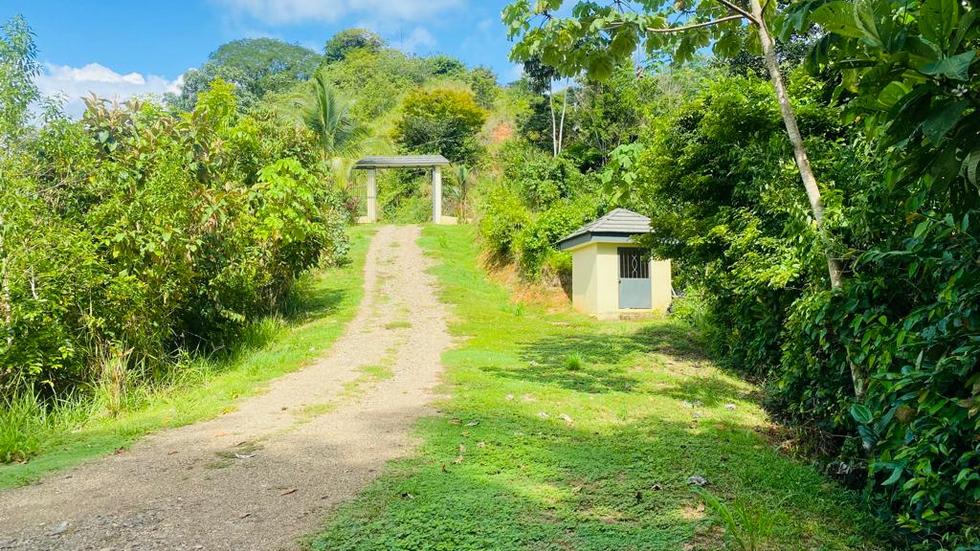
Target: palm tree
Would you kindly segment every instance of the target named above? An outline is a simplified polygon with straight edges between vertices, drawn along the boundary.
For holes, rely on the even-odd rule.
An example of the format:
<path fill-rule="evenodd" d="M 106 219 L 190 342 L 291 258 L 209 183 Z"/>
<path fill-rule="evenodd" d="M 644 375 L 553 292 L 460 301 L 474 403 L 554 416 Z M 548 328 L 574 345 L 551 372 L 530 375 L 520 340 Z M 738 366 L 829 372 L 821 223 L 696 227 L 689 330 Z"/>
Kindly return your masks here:
<path fill-rule="evenodd" d="M 457 204 L 458 218 L 461 222 L 465 222 L 467 210 L 467 200 L 468 190 L 471 178 L 471 171 L 466 165 L 454 165 L 455 172 L 456 186 L 451 191 L 455 197 Z"/>
<path fill-rule="evenodd" d="M 330 163 L 332 159 L 353 154 L 360 142 L 367 134 L 367 129 L 358 123 L 350 114 L 349 107 L 340 100 L 322 72 L 318 72 L 312 80 L 314 96 L 307 103 L 303 112 L 303 120 L 306 125 L 316 136 L 320 146 L 323 160 Z"/>

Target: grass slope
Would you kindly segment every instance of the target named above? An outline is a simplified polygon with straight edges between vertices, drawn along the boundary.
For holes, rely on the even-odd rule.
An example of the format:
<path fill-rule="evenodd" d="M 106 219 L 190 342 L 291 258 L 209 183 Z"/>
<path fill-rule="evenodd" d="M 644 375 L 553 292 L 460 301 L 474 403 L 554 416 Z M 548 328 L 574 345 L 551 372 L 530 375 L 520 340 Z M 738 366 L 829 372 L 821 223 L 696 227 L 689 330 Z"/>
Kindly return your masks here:
<path fill-rule="evenodd" d="M 180 366 L 165 383 L 150 387 L 128 389 L 121 412 L 115 416 L 107 415 L 104 400 L 88 399 L 59 408 L 44 416 L 28 405 L 0 410 L 0 442 L 13 447 L 15 439 L 32 438 L 36 456 L 25 462 L 0 466 L 0 488 L 30 483 L 46 473 L 126 447 L 142 436 L 158 430 L 180 426 L 216 416 L 233 409 L 238 399 L 259 392 L 267 381 L 302 367 L 328 349 L 355 313 L 363 295 L 362 276 L 366 252 L 374 227 L 359 226 L 350 229 L 352 240 L 351 261 L 347 266 L 312 272 L 301 279 L 282 318 L 270 318 L 257 323 L 244 335 L 239 349 L 220 360 L 197 359 Z"/>
<path fill-rule="evenodd" d="M 771 534 L 762 549 L 877 549 L 871 534 L 882 534 L 856 498 L 807 467 L 778 454 L 755 430 L 767 421 L 753 399 L 755 388 L 716 369 L 699 354 L 698 343 L 687 327 L 671 321 L 633 322 L 600 322 L 572 313 L 548 313 L 534 306 L 511 303 L 507 291 L 489 282 L 476 264 L 477 250 L 473 230 L 465 227 L 427 227 L 421 245 L 438 259 L 437 274 L 445 301 L 455 306 L 453 333 L 467 340 L 444 355 L 446 390 L 452 395 L 441 404 L 442 415 L 424 419 L 417 430 L 423 444 L 415 457 L 390 464 L 384 475 L 355 501 L 341 508 L 324 532 L 309 542 L 316 549 L 719 549 L 727 537 Z M 727 533 L 713 520 L 722 516 L 705 508 L 687 480 L 696 474 L 710 481 L 706 488 L 724 504 L 718 507 L 739 519 Z"/>

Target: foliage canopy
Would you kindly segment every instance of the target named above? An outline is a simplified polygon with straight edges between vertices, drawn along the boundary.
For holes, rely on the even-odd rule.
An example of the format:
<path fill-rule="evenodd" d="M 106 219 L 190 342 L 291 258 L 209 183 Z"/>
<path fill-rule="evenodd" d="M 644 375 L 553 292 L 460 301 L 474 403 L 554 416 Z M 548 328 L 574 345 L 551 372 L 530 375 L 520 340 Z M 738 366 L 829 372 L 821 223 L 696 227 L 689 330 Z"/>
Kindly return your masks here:
<path fill-rule="evenodd" d="M 317 53 L 304 47 L 269 38 L 235 40 L 222 45 L 210 55 L 208 60 L 200 69 L 192 69 L 185 73 L 183 86 L 179 95 L 169 95 L 169 101 L 173 106 L 185 111 L 193 110 L 197 95 L 208 87 L 212 81 L 219 78 L 234 85 L 239 109 L 245 110 L 255 105 L 266 93 L 284 90 L 298 80 L 306 80 L 313 75 L 321 60 Z"/>

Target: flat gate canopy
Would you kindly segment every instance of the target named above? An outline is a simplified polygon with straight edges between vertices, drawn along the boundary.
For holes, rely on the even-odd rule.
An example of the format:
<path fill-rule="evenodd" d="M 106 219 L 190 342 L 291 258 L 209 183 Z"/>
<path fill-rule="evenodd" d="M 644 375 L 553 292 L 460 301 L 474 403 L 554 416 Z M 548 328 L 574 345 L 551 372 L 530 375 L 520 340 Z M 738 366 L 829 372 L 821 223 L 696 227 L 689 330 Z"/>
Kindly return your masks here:
<path fill-rule="evenodd" d="M 411 168 L 424 168 L 431 169 L 433 210 L 432 219 L 435 224 L 441 223 L 442 197 L 442 184 L 441 167 L 451 164 L 443 155 L 408 155 L 406 156 L 370 156 L 362 158 L 354 165 L 354 169 L 367 171 L 367 215 L 364 221 L 372 223 L 377 221 L 377 193 L 376 174 L 378 169 Z"/>
<path fill-rule="evenodd" d="M 354 169 L 369 169 L 404 168 L 432 168 L 451 164 L 443 155 L 406 155 L 404 156 L 368 156 L 361 159 L 355 164 Z"/>

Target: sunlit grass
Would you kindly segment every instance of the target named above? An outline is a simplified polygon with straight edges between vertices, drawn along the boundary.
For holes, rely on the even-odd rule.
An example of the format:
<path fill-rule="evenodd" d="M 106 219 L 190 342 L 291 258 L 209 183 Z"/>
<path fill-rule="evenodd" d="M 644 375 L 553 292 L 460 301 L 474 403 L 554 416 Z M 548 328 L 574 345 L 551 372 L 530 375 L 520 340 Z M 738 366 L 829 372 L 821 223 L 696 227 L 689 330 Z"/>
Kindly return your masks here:
<path fill-rule="evenodd" d="M 415 457 L 390 464 L 384 475 L 354 502 L 342 508 L 310 545 L 319 549 L 720 549 L 726 544 L 725 524 L 718 511 L 731 510 L 758 512 L 766 518 L 742 515 L 766 531 L 741 526 L 737 535 L 760 534 L 763 549 L 876 549 L 881 530 L 854 494 L 835 485 L 814 470 L 782 455 L 756 431 L 768 422 L 755 400 L 756 388 L 717 369 L 701 353 L 697 336 L 688 326 L 671 320 L 639 322 L 600 322 L 569 312 L 550 313 L 533 304 L 512 304 L 507 290 L 489 282 L 476 264 L 477 251 L 472 229 L 464 227 L 427 227 L 421 244 L 436 258 L 443 299 L 454 307 L 453 334 L 466 339 L 444 355 L 446 399 L 439 404 L 440 415 L 421 420 L 417 431 L 422 444 Z M 703 477 L 718 503 L 706 509 L 689 477 Z"/>
<path fill-rule="evenodd" d="M 279 315 L 258 321 L 242 333 L 234 349 L 216 358 L 187 358 L 179 360 L 153 383 L 129 384 L 120 392 L 98 389 L 86 397 L 67 401 L 42 408 L 32 396 L 22 396 L 0 406 L 0 460 L 20 462 L 0 466 L 0 488 L 31 482 L 46 473 L 128 446 L 141 436 L 161 429 L 180 426 L 209 418 L 234 409 L 236 400 L 260 392 L 267 381 L 305 366 L 327 350 L 353 316 L 362 296 L 362 274 L 365 255 L 374 227 L 351 227 L 352 243 L 351 262 L 346 266 L 310 272 L 300 280 L 284 311 Z"/>

